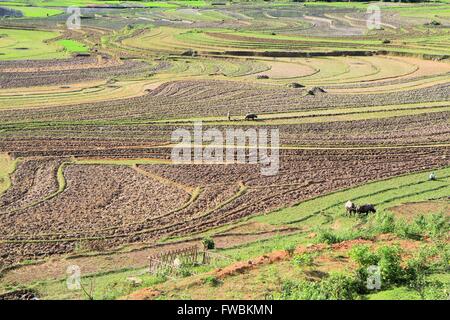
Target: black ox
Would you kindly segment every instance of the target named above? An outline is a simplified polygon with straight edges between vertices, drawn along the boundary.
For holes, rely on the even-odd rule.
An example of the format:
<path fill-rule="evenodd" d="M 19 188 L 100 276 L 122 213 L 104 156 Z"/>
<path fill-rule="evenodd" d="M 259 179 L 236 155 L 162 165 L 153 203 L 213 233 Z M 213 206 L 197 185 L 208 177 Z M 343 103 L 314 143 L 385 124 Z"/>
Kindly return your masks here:
<path fill-rule="evenodd" d="M 376 210 L 374 205 L 372 204 L 365 204 L 361 206 L 357 206 L 356 211 L 356 213 L 361 214 L 376 213 Z"/>

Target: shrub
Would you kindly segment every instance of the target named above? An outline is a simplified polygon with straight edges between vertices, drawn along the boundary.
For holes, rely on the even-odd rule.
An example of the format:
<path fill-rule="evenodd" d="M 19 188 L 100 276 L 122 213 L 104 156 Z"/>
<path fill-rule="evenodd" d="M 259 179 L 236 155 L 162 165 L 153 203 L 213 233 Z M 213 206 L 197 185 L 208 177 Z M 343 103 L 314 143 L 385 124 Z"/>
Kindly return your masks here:
<path fill-rule="evenodd" d="M 427 225 L 427 223 L 426 219 L 424 215 L 420 215 L 416 217 L 413 222 L 415 226 L 421 230 L 425 230 Z"/>
<path fill-rule="evenodd" d="M 207 250 L 211 250 L 215 248 L 215 244 L 213 239 L 208 237 L 209 238 L 204 238 L 202 241 L 202 243 L 205 249 Z"/>
<path fill-rule="evenodd" d="M 314 258 L 313 254 L 309 253 L 305 253 L 297 255 L 292 259 L 292 263 L 296 266 L 302 267 L 303 266 L 312 266 L 314 262 Z"/>
<path fill-rule="evenodd" d="M 193 274 L 192 269 L 192 265 L 184 263 L 176 270 L 177 275 L 178 275 L 182 277 L 187 277 L 192 275 Z"/>
<path fill-rule="evenodd" d="M 204 278 L 203 280 L 205 284 L 209 284 L 210 286 L 215 287 L 219 286 L 222 282 L 217 278 L 216 277 L 211 275 Z"/>
<path fill-rule="evenodd" d="M 430 216 L 427 220 L 426 227 L 426 234 L 432 238 L 436 239 L 441 237 L 447 233 L 449 229 L 449 223 L 447 218 L 444 214 L 440 213 L 435 213 Z"/>
<path fill-rule="evenodd" d="M 419 272 L 424 272 L 430 269 L 429 259 L 435 254 L 435 251 L 431 248 L 427 246 L 426 246 L 424 247 L 423 247 L 410 258 L 406 263 L 406 269 L 409 274 L 408 270 L 415 271 L 412 273 Z"/>
<path fill-rule="evenodd" d="M 338 273 L 332 273 L 330 276 L 320 281 L 310 281 L 302 280 L 297 282 L 289 281 L 285 281 L 282 286 L 281 292 L 273 295 L 273 299 L 290 300 L 352 300 L 358 298 L 358 288 L 357 279 L 349 275 Z"/>
<path fill-rule="evenodd" d="M 380 260 L 378 264 L 380 268 L 382 280 L 382 285 L 387 286 L 392 284 L 401 283 L 404 278 L 404 271 L 401 266 L 401 250 L 399 246 L 394 246 L 386 245 L 381 247 L 377 250 L 377 254 Z"/>
<path fill-rule="evenodd" d="M 376 254 L 371 252 L 369 246 L 367 245 L 356 245 L 349 251 L 349 255 L 351 259 L 355 261 L 361 267 L 367 267 L 371 265 L 375 265 L 378 264 L 379 258 Z"/>
<path fill-rule="evenodd" d="M 384 212 L 380 212 L 370 218 L 369 219 L 369 226 L 367 231 L 369 234 L 392 233 L 396 234 L 398 237 L 410 239 L 419 240 L 426 236 L 436 239 L 442 238 L 446 233 L 449 228 L 449 223 L 447 218 L 444 214 L 440 213 L 433 214 L 426 217 L 422 215 L 415 218 L 412 222 L 402 219 L 396 220 L 392 213 Z"/>
<path fill-rule="evenodd" d="M 449 266 L 450 258 L 450 245 L 448 242 L 439 240 L 439 241 L 435 242 L 435 249 L 437 253 L 438 257 L 435 262 L 435 266 L 436 270 L 441 271 L 447 274 L 450 270 L 450 264 Z"/>
<path fill-rule="evenodd" d="M 368 269 L 370 266 L 377 265 L 380 259 L 376 253 L 371 252 L 369 245 L 355 245 L 349 252 L 349 257 L 359 265 L 356 271 L 356 275 L 359 283 L 359 292 L 365 292 L 367 291 Z"/>
<path fill-rule="evenodd" d="M 288 254 L 290 256 L 292 256 L 294 254 L 296 247 L 294 244 L 289 244 L 287 245 L 286 245 L 284 249 Z"/>
<path fill-rule="evenodd" d="M 424 246 L 414 255 L 407 261 L 405 270 L 407 285 L 418 293 L 422 299 L 446 299 L 449 295 L 448 289 L 444 284 L 437 280 L 433 280 L 429 279 L 429 276 L 434 273 L 447 273 L 449 269 L 448 268 L 449 254 L 448 256 L 449 245 L 444 242 L 431 246 Z"/>
<path fill-rule="evenodd" d="M 322 291 L 321 287 L 320 282 L 314 281 L 309 281 L 303 280 L 293 285 L 289 284 L 283 288 L 285 290 L 287 289 L 291 291 L 286 291 L 282 293 L 287 299 L 294 300 L 326 300 L 326 295 Z"/>
<path fill-rule="evenodd" d="M 280 292 L 276 292 L 272 294 L 272 298 L 275 300 L 289 300 L 293 299 L 294 295 L 294 294 L 297 290 L 298 287 L 301 282 L 296 282 L 292 280 L 287 280 L 282 283 Z"/>
<path fill-rule="evenodd" d="M 381 283 L 384 288 L 392 284 L 397 284 L 402 282 L 405 278 L 405 273 L 401 266 L 401 249 L 397 246 L 390 246 L 386 245 L 381 247 L 374 253 L 370 251 L 370 247 L 366 245 L 359 245 L 352 248 L 349 253 L 351 259 L 358 263 L 358 268 L 356 272 L 360 285 L 360 290 L 364 291 L 364 285 L 367 281 L 368 277 L 368 267 L 374 265 L 378 266 L 380 268 L 381 278 Z"/>
<path fill-rule="evenodd" d="M 436 300 L 447 299 L 449 295 L 448 289 L 445 284 L 437 280 L 430 280 L 428 277 L 430 273 L 430 268 L 427 264 L 427 255 L 418 255 L 408 261 L 408 265 L 406 270 L 407 276 L 407 283 L 408 287 L 412 289 L 418 293 L 423 300 L 427 299 Z"/>
<path fill-rule="evenodd" d="M 429 255 L 426 251 L 422 250 L 415 254 L 412 258 L 407 261 L 407 265 L 405 273 L 406 273 L 406 278 L 408 282 L 408 286 L 418 292 L 421 298 L 424 299 L 425 295 L 424 291 L 427 284 L 426 278 L 429 268 L 427 262 Z"/>
<path fill-rule="evenodd" d="M 421 224 L 412 223 L 408 223 L 408 222 L 402 219 L 398 220 L 395 224 L 395 233 L 398 237 L 403 238 L 418 240 L 422 239 L 423 227 Z"/>
<path fill-rule="evenodd" d="M 288 280 L 283 283 L 281 287 L 281 291 L 273 294 L 272 297 L 275 300 L 322 300 L 326 299 L 326 297 L 321 290 L 320 282 L 314 281 L 308 281 L 304 280 L 296 281 Z"/>
<path fill-rule="evenodd" d="M 323 229 L 318 231 L 318 234 L 316 240 L 317 242 L 322 243 L 332 244 L 355 239 L 360 238 L 367 239 L 365 238 L 370 238 L 370 235 L 366 232 L 350 230 L 349 231 L 336 233 L 329 229 Z"/>
<path fill-rule="evenodd" d="M 449 294 L 450 294 L 448 286 L 446 285 L 442 282 L 438 280 L 426 280 L 426 284 L 423 291 L 423 299 L 430 300 L 448 300 Z"/>
<path fill-rule="evenodd" d="M 320 230 L 317 236 L 317 242 L 322 243 L 332 244 L 341 242 L 342 240 L 343 239 L 339 238 L 337 234 L 328 229 L 324 229 L 326 230 Z"/>
<path fill-rule="evenodd" d="M 379 212 L 369 218 L 370 227 L 369 228 L 373 232 L 378 234 L 381 233 L 393 233 L 395 230 L 395 219 L 393 214 L 391 213 L 383 212 Z"/>
<path fill-rule="evenodd" d="M 337 300 L 354 300 L 358 295 L 357 291 L 359 287 L 357 279 L 349 275 L 344 274 L 340 273 L 332 273 L 328 278 L 321 283 L 322 290 L 328 293 L 328 299 Z"/>

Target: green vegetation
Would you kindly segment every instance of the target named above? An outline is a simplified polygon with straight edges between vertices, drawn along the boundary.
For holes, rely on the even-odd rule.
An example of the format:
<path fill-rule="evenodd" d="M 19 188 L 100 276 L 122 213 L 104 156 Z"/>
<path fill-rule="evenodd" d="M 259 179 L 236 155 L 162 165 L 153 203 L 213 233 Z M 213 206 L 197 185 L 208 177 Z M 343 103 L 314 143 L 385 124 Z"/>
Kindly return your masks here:
<path fill-rule="evenodd" d="M 357 290 L 357 283 L 354 278 L 348 275 L 340 273 L 331 273 L 330 276 L 323 280 L 319 281 L 307 281 L 303 280 L 297 281 L 285 281 L 282 286 L 281 292 L 273 294 L 272 298 L 276 300 L 352 300 L 357 298 L 356 288 Z"/>
<path fill-rule="evenodd" d="M 138 289 L 148 287 L 166 281 L 167 277 L 163 275 L 154 276 L 146 274 L 146 269 L 136 270 L 119 270 L 113 273 L 108 273 L 98 274 L 94 276 L 83 276 L 81 280 L 81 284 L 86 290 L 89 295 L 95 300 L 101 300 L 116 299 L 122 296 L 129 294 Z M 88 295 L 81 290 L 68 290 L 66 280 L 55 280 L 43 283 L 35 283 L 30 288 L 35 290 L 48 299 L 80 299 L 85 300 L 89 299 Z M 23 288 L 20 286 L 8 286 L 6 290 L 17 290 Z M 134 284 L 129 278 L 135 278 L 138 277 L 142 282 L 138 284 Z"/>
<path fill-rule="evenodd" d="M 295 255 L 292 260 L 293 265 L 297 266 L 298 267 L 312 266 L 314 262 L 314 255 L 310 253 L 304 253 L 296 255 Z"/>
<path fill-rule="evenodd" d="M 65 39 L 66 40 L 61 40 L 57 41 L 58 44 L 64 47 L 64 50 L 70 53 L 84 53 L 89 51 L 89 49 L 83 44 L 77 41 L 73 40 L 69 40 Z"/>
<path fill-rule="evenodd" d="M 298 245 L 306 245 L 312 243 L 335 243 L 358 238 L 372 238 L 381 233 L 390 232 L 396 233 L 396 227 L 401 219 L 394 218 L 389 208 L 400 203 L 427 200 L 433 187 L 445 185 L 442 195 L 448 194 L 448 175 L 450 168 L 435 171 L 439 179 L 433 182 L 427 182 L 428 172 L 417 173 L 376 182 L 305 201 L 294 207 L 285 209 L 262 216 L 245 219 L 242 223 L 257 221 L 276 225 L 285 224 L 297 224 L 305 228 L 317 229 L 320 225 L 316 238 L 310 239 L 307 232 L 299 232 L 288 235 L 277 235 L 271 238 L 242 245 L 227 249 L 213 249 L 227 258 L 205 266 L 184 266 L 177 276 L 183 278 L 198 275 L 215 268 L 227 266 L 232 261 L 244 261 L 277 250 L 293 251 Z M 396 246 L 383 246 L 376 250 L 371 250 L 368 246 L 360 245 L 354 246 L 348 256 L 360 266 L 354 273 L 342 272 L 332 273 L 321 281 L 298 280 L 290 279 L 282 280 L 281 291 L 270 293 L 274 299 L 363 299 L 381 299 L 387 297 L 398 299 L 440 298 L 445 293 L 447 278 L 438 275 L 445 274 L 450 255 L 449 246 L 440 241 L 448 228 L 448 222 L 441 213 L 428 216 L 418 216 L 410 222 L 410 227 L 421 233 L 421 237 L 433 235 L 434 243 L 422 249 L 414 256 L 408 259 L 406 265 L 400 261 L 401 249 Z M 165 276 L 153 276 L 142 273 L 142 269 L 130 269 L 89 275 L 84 279 L 87 287 L 93 278 L 95 284 L 94 299 L 118 298 L 138 289 L 164 283 L 169 279 Z M 362 219 L 344 216 L 342 206 L 347 199 L 346 194 L 352 194 L 354 199 L 384 199 L 383 205 L 378 203 L 379 212 L 368 219 Z M 65 290 L 65 280 L 54 280 L 35 283 L 29 287 L 35 289 L 46 298 L 87 298 L 79 291 L 72 292 Z M 368 292 L 364 288 L 367 266 L 378 264 L 381 269 L 383 289 L 374 293 Z M 293 264 L 300 270 L 313 271 L 317 254 L 313 253 L 292 254 L 291 269 Z M 203 283 L 212 288 L 220 288 L 224 282 L 220 281 L 214 276 L 206 276 Z M 206 232 L 205 242 L 210 243 L 215 232 L 223 231 L 228 227 L 223 227 Z M 136 277 L 142 280 L 142 284 L 135 286 L 130 285 L 129 277 Z M 342 226 L 339 230 L 323 229 L 337 222 Z M 321 210 L 316 214 L 318 202 L 324 208 L 329 207 L 328 211 Z M 421 226 L 420 232 L 413 228 L 416 224 Z M 355 230 L 350 230 L 357 225 L 361 226 Z M 412 238 L 408 234 L 404 239 Z M 415 192 L 411 195 L 412 187 Z"/>
<path fill-rule="evenodd" d="M 449 194 L 450 188 L 449 180 L 450 178 L 450 168 L 440 169 L 435 171 L 440 178 L 436 181 L 428 181 L 428 176 L 430 172 L 417 173 L 375 182 L 365 184 L 359 187 L 339 191 L 303 202 L 296 206 L 280 210 L 270 214 L 253 218 L 254 221 L 263 222 L 274 224 L 280 224 L 302 225 L 310 219 L 314 220 L 321 216 L 328 215 L 336 217 L 342 216 L 345 211 L 343 206 L 348 199 L 358 203 L 371 203 L 375 205 L 378 212 L 389 211 L 389 208 L 402 203 L 425 200 L 431 197 L 435 198 L 444 197 Z"/>
<path fill-rule="evenodd" d="M 6 29 L 0 29 L 0 59 L 5 60 L 36 59 L 57 59 L 67 57 L 67 53 L 59 50 L 60 48 L 57 43 L 48 42 L 52 39 L 58 36 L 57 32 L 28 30 Z"/>
<path fill-rule="evenodd" d="M 426 238 L 436 239 L 442 237 L 449 229 L 448 219 L 444 213 L 434 213 L 426 215 L 420 215 L 416 217 L 411 221 L 407 221 L 401 218 L 396 219 L 392 213 L 381 212 L 370 218 L 367 224 L 368 228 L 367 232 L 372 234 L 387 233 L 394 233 L 401 238 L 419 240 Z"/>
<path fill-rule="evenodd" d="M 166 1 L 137 0 L 128 1 L 115 0 L 24 0 L 23 2 L 11 1 L 12 2 L 6 1 L 0 2 L 0 5 L 23 6 L 33 6 L 37 8 L 42 7 L 67 7 L 72 6 L 81 7 L 85 7 L 89 5 L 120 5 L 124 3 L 141 5 L 148 7 L 175 8 L 180 6 L 193 7 L 202 7 L 210 5 L 210 3 L 206 1 L 200 0 L 188 0 Z"/>
<path fill-rule="evenodd" d="M 429 267 L 431 260 L 440 254 L 433 250 L 425 256 L 422 252 L 427 252 L 431 248 L 423 248 L 416 255 L 407 261 L 405 268 L 402 264 L 401 251 L 400 247 L 386 245 L 379 247 L 376 252 L 371 252 L 368 245 L 357 245 L 352 248 L 349 255 L 359 266 L 355 273 L 348 272 L 342 273 L 333 272 L 319 280 L 287 280 L 283 281 L 280 292 L 276 292 L 271 296 L 275 299 L 288 300 L 338 300 L 373 299 L 381 299 L 389 297 L 391 299 L 446 299 L 449 282 L 445 283 L 435 279 L 429 274 L 445 271 L 446 265 Z M 376 293 L 370 293 L 371 288 L 367 286 L 370 276 L 367 271 L 372 266 L 378 267 L 380 276 L 379 288 Z"/>
<path fill-rule="evenodd" d="M 219 279 L 214 276 L 208 276 L 203 279 L 204 283 L 209 285 L 213 287 L 217 287 L 218 286 L 222 283 Z"/>
<path fill-rule="evenodd" d="M 7 5 L 3 5 L 3 4 L 7 4 L 7 2 L 3 3 L 0 3 L 0 7 L 5 7 L 11 9 L 22 12 L 23 16 L 29 18 L 39 18 L 52 16 L 57 15 L 63 13 L 63 11 L 56 9 L 37 7 L 32 7 Z"/>
<path fill-rule="evenodd" d="M 215 244 L 213 239 L 208 237 L 202 240 L 203 247 L 207 250 L 211 250 L 215 248 Z"/>
<path fill-rule="evenodd" d="M 116 299 L 146 287 L 162 288 L 158 299 L 217 297 L 233 298 L 318 299 L 446 299 L 449 290 L 448 199 L 450 192 L 450 169 L 448 165 L 445 123 L 450 107 L 444 92 L 449 80 L 450 39 L 447 27 L 450 14 L 448 2 L 411 4 L 378 3 L 386 14 L 381 30 L 367 30 L 366 17 L 367 2 L 310 2 L 282 1 L 215 5 L 210 1 L 33 0 L 0 2 L 0 6 L 23 12 L 24 17 L 2 16 L 0 32 L 0 60 L 66 59 L 77 53 L 90 53 L 91 57 L 48 62 L 34 61 L 1 64 L 0 100 L 2 145 L 20 160 L 0 153 L 0 194 L 12 186 L 10 177 L 19 161 L 28 161 L 34 176 L 8 193 L 5 224 L 18 229 L 5 231 L 0 242 L 15 248 L 2 257 L 7 263 L 3 276 L 23 280 L 23 284 L 8 280 L 0 284 L 0 292 L 23 288 L 36 290 L 42 299 Z M 237 175 L 223 182 L 220 169 L 211 184 L 203 182 L 202 167 L 194 178 L 177 172 L 168 157 L 170 133 L 175 126 L 187 127 L 201 119 L 206 126 L 285 126 L 280 153 L 288 158 L 293 174 L 283 166 L 282 178 L 264 181 Z M 146 271 L 144 254 L 179 246 L 185 240 L 209 251 L 203 260 L 212 264 L 188 263 L 152 276 Z M 67 291 L 64 268 L 37 276 L 10 274 L 6 269 L 65 263 L 65 259 L 90 264 L 90 273 L 82 276 L 83 291 Z M 67 6 L 85 7 L 96 4 L 95 10 L 84 10 L 82 30 L 66 30 L 61 16 Z M 371 202 L 378 212 L 367 216 L 347 214 L 343 206 L 349 199 L 359 205 Z M 89 189 L 107 176 L 113 177 L 112 187 L 87 194 L 73 189 L 85 183 Z M 141 188 L 137 179 L 121 186 L 128 173 L 157 180 L 159 189 Z M 381 287 L 375 290 L 366 287 L 371 267 L 379 266 Z M 80 212 L 82 222 L 62 218 L 70 210 L 46 211 L 48 203 L 49 209 L 69 206 Z M 47 158 L 53 169 L 41 191 L 37 182 L 45 172 Z M 322 156 L 325 161 L 310 166 L 309 152 Z M 402 210 L 415 202 L 423 204 L 423 212 Z M 309 161 L 307 175 L 291 161 Z M 22 248 L 40 245 L 46 249 L 36 255 Z M 92 214 L 104 217 L 117 208 L 110 225 Z M 243 121 L 246 112 L 257 112 L 258 121 Z M 429 170 L 421 172 L 424 168 L 435 168 L 437 181 L 428 181 Z M 96 180 L 87 171 L 101 169 L 106 173 Z M 359 156 L 369 163 L 368 173 L 360 169 Z M 57 217 L 59 224 L 47 225 L 47 217 Z M 155 192 L 157 197 L 141 197 L 141 191 Z M 345 161 L 339 171 L 332 161 Z M 80 193 L 95 196 L 78 201 Z M 30 220 L 35 221 L 28 231 L 24 224 Z M 38 213 L 37 220 L 22 218 Z M 403 172 L 408 174 L 377 181 Z M 10 224 L 9 214 L 19 222 Z"/>
<path fill-rule="evenodd" d="M 13 160 L 6 154 L 0 154 L 0 194 L 1 194 L 10 187 L 11 183 L 10 177 L 11 173 L 13 173 L 16 167 L 18 160 Z"/>
<path fill-rule="evenodd" d="M 20 3 L 23 5 L 39 7 L 62 7 L 77 6 L 81 7 L 86 6 L 90 4 L 118 4 L 122 1 L 116 0 L 60 0 L 25 0 L 20 2 L 12 2 L 13 4 Z"/>
<path fill-rule="evenodd" d="M 296 246 L 293 244 L 288 244 L 284 249 L 288 254 L 289 256 L 293 256 L 294 252 L 295 252 Z"/>

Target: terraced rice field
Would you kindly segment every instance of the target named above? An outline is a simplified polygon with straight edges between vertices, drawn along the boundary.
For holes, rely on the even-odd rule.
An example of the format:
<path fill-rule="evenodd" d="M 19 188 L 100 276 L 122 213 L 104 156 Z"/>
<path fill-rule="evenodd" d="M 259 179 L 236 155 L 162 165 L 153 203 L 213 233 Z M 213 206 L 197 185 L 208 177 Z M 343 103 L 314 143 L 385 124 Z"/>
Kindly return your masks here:
<path fill-rule="evenodd" d="M 119 262 L 89 269 L 91 273 L 120 273 L 119 267 L 141 269 L 144 252 L 164 252 L 165 248 L 199 242 L 199 237 L 212 235 L 221 251 L 236 261 L 266 253 L 258 241 L 268 241 L 272 250 L 301 230 L 304 243 L 307 238 L 305 232 L 324 225 L 340 230 L 366 223 L 339 215 L 346 200 L 373 202 L 381 213 L 413 201 L 448 201 L 450 154 L 450 20 L 447 3 L 381 4 L 382 24 L 379 30 L 367 30 L 366 3 L 267 3 L 263 2 L 215 4 L 208 1 L 26 1 L 26 7 L 14 1 L 0 1 L 0 277 L 0 294 L 9 290 L 20 274 L 26 284 L 64 276 L 66 257 L 110 255 Z M 178 129 L 192 130 L 194 122 L 202 122 L 204 129 L 280 130 L 279 171 L 275 176 L 261 176 L 259 164 L 208 163 L 176 164 L 171 161 L 172 133 Z M 65 8 L 69 3 L 83 8 L 82 29 L 67 30 Z M 40 288 L 43 298 L 67 297 L 49 284 Z M 35 277 L 33 268 L 46 267 L 50 260 L 59 268 Z M 129 266 L 122 257 L 130 252 L 137 252 Z M 246 114 L 257 113 L 257 121 L 244 121 Z M 425 180 L 433 170 L 438 173 L 438 181 Z M 225 292 L 226 285 L 217 297 L 237 298 Z M 201 298 L 200 288 L 191 297 Z M 13 15 L 11 9 L 23 14 Z"/>

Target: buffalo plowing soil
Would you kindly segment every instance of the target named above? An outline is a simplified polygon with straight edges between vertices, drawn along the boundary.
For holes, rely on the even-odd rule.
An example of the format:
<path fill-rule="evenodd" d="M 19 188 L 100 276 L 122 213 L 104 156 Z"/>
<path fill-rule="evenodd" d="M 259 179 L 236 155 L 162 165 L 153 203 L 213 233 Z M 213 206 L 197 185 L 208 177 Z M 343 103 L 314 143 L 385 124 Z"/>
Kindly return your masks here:
<path fill-rule="evenodd" d="M 41 18 L 0 19 L 0 243 L 0 270 L 77 253 L 81 247 L 90 252 L 106 252 L 131 244 L 155 244 L 172 238 L 187 237 L 250 217 L 269 213 L 318 196 L 392 177 L 450 166 L 450 44 L 448 16 L 442 15 L 440 25 L 429 24 L 429 16 L 419 13 L 400 15 L 402 8 L 387 8 L 382 29 L 366 31 L 365 10 L 357 7 L 326 7 L 289 3 L 276 10 L 264 3 L 228 5 L 222 8 L 192 8 L 181 1 L 176 9 L 117 6 L 113 11 L 105 7 L 91 8 L 80 30 L 66 30 L 64 13 Z M 192 131 L 194 123 L 201 121 L 204 129 L 280 130 L 279 173 L 273 176 L 261 175 L 260 164 L 228 163 L 172 163 L 173 131 L 182 129 Z M 83 46 L 83 53 L 60 43 L 61 38 Z M 244 121 L 245 114 L 257 114 L 257 121 Z"/>

